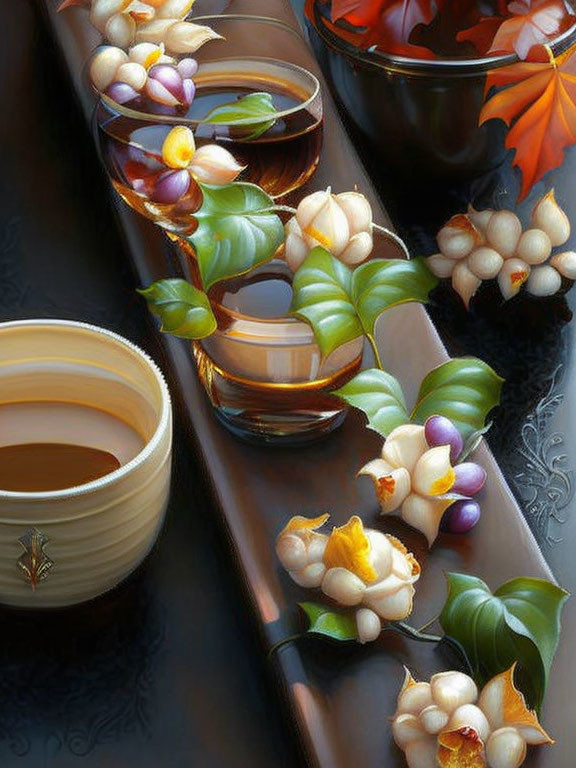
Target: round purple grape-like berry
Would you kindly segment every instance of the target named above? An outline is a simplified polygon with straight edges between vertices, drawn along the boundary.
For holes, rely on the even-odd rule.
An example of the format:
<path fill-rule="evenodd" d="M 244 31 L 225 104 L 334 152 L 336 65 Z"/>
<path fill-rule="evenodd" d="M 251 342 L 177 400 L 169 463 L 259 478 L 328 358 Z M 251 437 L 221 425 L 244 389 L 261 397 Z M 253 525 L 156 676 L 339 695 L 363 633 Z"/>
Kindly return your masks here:
<path fill-rule="evenodd" d="M 180 102 L 184 102 L 184 95 L 183 78 L 177 69 L 173 66 L 166 64 L 157 64 L 150 68 L 148 72 L 148 77 L 158 82 L 176 99 Z"/>
<path fill-rule="evenodd" d="M 477 525 L 481 515 L 480 507 L 476 501 L 466 499 L 458 501 L 451 505 L 444 514 L 441 523 L 441 529 L 446 532 L 454 534 L 463 534 L 467 533 Z"/>
<path fill-rule="evenodd" d="M 446 417 L 438 415 L 433 415 L 428 418 L 425 424 L 425 435 L 427 443 L 430 447 L 434 447 L 446 445 L 450 445 L 450 458 L 452 463 L 456 462 L 463 449 L 463 439 L 459 431 L 450 420 Z"/>
<path fill-rule="evenodd" d="M 183 79 L 190 79 L 194 77 L 198 70 L 198 62 L 192 58 L 188 57 L 182 59 L 177 65 L 177 69 Z"/>
<path fill-rule="evenodd" d="M 118 104 L 124 104 L 138 97 L 138 92 L 134 90 L 131 86 L 126 83 L 120 82 L 113 82 L 106 90 L 107 95 Z"/>
<path fill-rule="evenodd" d="M 487 475 L 485 470 L 478 464 L 471 462 L 464 462 L 454 467 L 456 479 L 454 484 L 450 492 L 470 497 L 474 496 L 482 489 L 485 484 Z"/>
<path fill-rule="evenodd" d="M 187 170 L 177 170 L 175 171 L 168 171 L 162 174 L 155 183 L 153 191 L 149 197 L 153 201 L 162 204 L 171 204 L 175 203 L 183 197 L 188 191 L 191 181 L 191 177 Z"/>

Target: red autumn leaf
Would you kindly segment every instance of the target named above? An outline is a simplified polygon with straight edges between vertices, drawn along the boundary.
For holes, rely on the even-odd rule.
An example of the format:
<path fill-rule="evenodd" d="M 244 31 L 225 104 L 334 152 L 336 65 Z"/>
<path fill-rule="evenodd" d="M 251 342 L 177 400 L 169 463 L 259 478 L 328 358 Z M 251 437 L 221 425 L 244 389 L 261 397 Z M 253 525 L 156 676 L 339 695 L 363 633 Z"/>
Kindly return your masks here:
<path fill-rule="evenodd" d="M 522 171 L 522 188 L 519 200 L 523 200 L 534 186 L 547 173 L 562 164 L 564 149 L 576 143 L 576 47 L 572 48 L 555 60 L 549 48 L 540 46 L 532 50 L 530 60 L 494 70 L 487 77 L 487 93 L 493 87 L 505 88 L 491 97 L 483 107 L 480 117 L 480 126 L 491 119 L 502 119 L 509 127 L 506 140 L 506 148 L 515 150 L 514 164 Z"/>
<path fill-rule="evenodd" d="M 367 27 L 377 22 L 380 14 L 383 8 L 390 0 L 333 0 L 331 7 L 331 20 L 334 22 L 343 18 L 354 26 Z"/>
<path fill-rule="evenodd" d="M 382 39 L 381 49 L 391 52 L 390 47 L 402 43 L 407 43 L 414 28 L 420 24 L 428 24 L 434 19 L 437 9 L 434 0 L 333 0 L 332 5 L 331 18 L 333 22 L 343 19 L 355 26 L 369 27 L 372 35 L 379 35 Z"/>
<path fill-rule="evenodd" d="M 505 19 L 499 16 L 484 18 L 474 27 L 460 32 L 456 38 L 460 41 L 471 41 L 480 53 L 516 53 L 522 60 L 526 59 L 530 50 L 533 46 L 548 42 L 571 27 L 576 20 L 575 16 L 568 14 L 563 0 L 514 0 L 508 6 L 508 11 L 513 17 Z"/>

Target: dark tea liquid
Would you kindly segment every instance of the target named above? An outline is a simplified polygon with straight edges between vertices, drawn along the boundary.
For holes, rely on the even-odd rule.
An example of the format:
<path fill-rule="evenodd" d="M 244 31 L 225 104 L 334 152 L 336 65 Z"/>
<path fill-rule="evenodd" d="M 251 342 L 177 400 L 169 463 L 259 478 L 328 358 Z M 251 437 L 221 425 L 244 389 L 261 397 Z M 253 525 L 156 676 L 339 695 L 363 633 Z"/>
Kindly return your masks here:
<path fill-rule="evenodd" d="M 29 492 L 46 492 L 76 487 L 93 481 L 113 472 L 133 459 L 144 447 L 145 440 L 124 421 L 104 411 L 75 403 L 51 402 L 0 403 L 0 491 Z"/>
<path fill-rule="evenodd" d="M 112 454 L 102 450 L 85 446 L 53 443 L 27 443 L 0 447 L 0 489 L 7 491 L 26 492 L 41 492 L 65 489 L 89 483 L 114 471 L 121 466 L 117 458 Z"/>
<path fill-rule="evenodd" d="M 158 177 L 167 170 L 162 161 L 162 145 L 171 128 L 178 123 L 177 119 L 170 123 L 162 123 L 126 116 L 101 103 L 96 114 L 101 150 L 106 167 L 119 194 L 136 210 L 172 231 L 182 234 L 190 231 L 190 214 L 202 204 L 199 190 L 193 184 L 186 195 L 174 204 L 159 204 L 148 201 Z M 196 147 L 216 143 L 230 151 L 238 162 L 247 167 L 238 179 L 260 185 L 271 197 L 282 197 L 303 185 L 317 168 L 322 142 L 322 117 L 304 107 L 278 119 L 265 133 L 253 139 L 248 138 L 253 129 L 246 126 L 204 125 L 189 124 L 195 135 Z M 251 93 L 264 90 L 271 94 L 275 109 L 280 113 L 300 107 L 309 95 L 290 82 L 271 79 L 265 83 L 256 81 L 251 84 L 250 73 L 233 73 L 238 86 L 220 85 L 214 73 L 204 81 L 201 77 L 196 80 L 196 97 L 186 112 L 174 113 L 174 117 L 192 121 L 200 120 L 217 106 L 235 101 Z M 124 106 L 147 115 L 165 114 L 167 110 L 143 95 Z M 227 74 L 221 73 L 219 77 L 224 79 Z"/>

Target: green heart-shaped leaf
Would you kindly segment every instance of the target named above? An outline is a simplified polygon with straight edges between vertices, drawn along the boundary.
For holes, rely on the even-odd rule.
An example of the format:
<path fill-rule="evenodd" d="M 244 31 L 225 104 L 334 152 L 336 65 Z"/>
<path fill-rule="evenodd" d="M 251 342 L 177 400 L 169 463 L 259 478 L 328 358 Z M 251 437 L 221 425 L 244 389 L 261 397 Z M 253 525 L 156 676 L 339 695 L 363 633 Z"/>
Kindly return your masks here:
<path fill-rule="evenodd" d="M 200 184 L 203 195 L 203 205 L 194 215 L 198 222 L 198 228 L 189 238 L 195 250 L 203 286 L 206 290 L 219 281 L 243 274 L 272 258 L 284 238 L 283 226 L 279 217 L 270 210 L 274 205 L 273 201 L 261 188 L 252 184 L 238 182 L 220 186 Z"/>
<path fill-rule="evenodd" d="M 258 138 L 275 124 L 277 111 L 274 106 L 272 96 L 265 92 L 256 92 L 247 95 L 237 100 L 219 105 L 209 112 L 201 122 L 205 124 L 223 124 L 237 127 L 234 133 L 236 139 L 251 140 Z"/>
<path fill-rule="evenodd" d="M 292 312 L 312 325 L 319 346 L 324 357 L 343 344 L 365 334 L 372 339 L 376 320 L 381 313 L 394 306 L 411 301 L 425 302 L 431 289 L 436 285 L 437 280 L 429 271 L 422 259 L 407 261 L 375 259 L 352 270 L 342 263 L 323 248 L 317 247 L 312 250 L 294 275 Z"/>
<path fill-rule="evenodd" d="M 439 620 L 446 634 L 459 642 L 465 650 L 472 665 L 476 682 L 481 686 L 494 676 L 508 669 L 515 661 L 519 662 L 523 690 L 532 706 L 539 709 L 543 699 L 552 662 L 559 640 L 561 609 L 569 594 L 549 581 L 525 577 L 506 582 L 493 593 L 481 579 L 463 574 L 447 573 L 449 594 Z"/>
<path fill-rule="evenodd" d="M 442 415 L 450 419 L 459 430 L 465 439 L 483 427 L 488 413 L 499 404 L 503 381 L 488 364 L 476 358 L 462 358 L 452 360 L 431 371 L 422 382 L 417 403 L 411 414 L 412 421 L 423 424 L 430 415 Z"/>
<path fill-rule="evenodd" d="M 386 372 L 378 369 L 368 369 L 361 372 L 343 387 L 333 393 L 343 399 L 351 405 L 363 411 L 368 419 L 368 426 L 386 438 L 396 427 L 398 427 L 410 421 L 402 390 L 398 381 L 392 376 Z"/>
<path fill-rule="evenodd" d="M 330 610 L 325 606 L 307 602 L 298 604 L 309 619 L 309 626 L 307 630 L 310 633 L 320 634 L 339 641 L 349 641 L 358 639 L 356 624 L 353 614 L 341 614 Z"/>
<path fill-rule="evenodd" d="M 410 260 L 392 260 L 374 259 L 363 264 L 354 270 L 352 281 L 352 294 L 354 303 L 366 334 L 373 337 L 376 321 L 383 311 L 404 303 L 413 302 L 425 303 L 431 290 L 438 284 L 438 280 L 426 266 L 425 259 L 418 258 Z"/>
<path fill-rule="evenodd" d="M 216 330 L 217 324 L 207 295 L 183 279 L 166 279 L 154 283 L 146 289 L 138 291 L 146 300 L 150 311 L 161 319 L 161 331 L 183 338 L 192 339 L 201 339 L 210 335 Z"/>

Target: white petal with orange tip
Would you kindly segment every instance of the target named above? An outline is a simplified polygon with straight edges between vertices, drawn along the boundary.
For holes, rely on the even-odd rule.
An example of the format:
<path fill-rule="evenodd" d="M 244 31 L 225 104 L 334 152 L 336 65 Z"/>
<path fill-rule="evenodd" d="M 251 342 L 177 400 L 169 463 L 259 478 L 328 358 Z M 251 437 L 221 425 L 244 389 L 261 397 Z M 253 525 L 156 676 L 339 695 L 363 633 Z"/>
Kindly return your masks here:
<path fill-rule="evenodd" d="M 310 222 L 305 225 L 299 220 L 303 233 L 304 238 L 310 248 L 320 245 L 328 250 L 336 257 L 343 251 L 349 241 L 350 235 L 348 222 L 346 217 L 331 195 L 328 195 L 324 203 Z"/>
<path fill-rule="evenodd" d="M 529 265 L 517 258 L 511 258 L 506 260 L 502 269 L 498 277 L 499 288 L 504 299 L 507 300 L 518 294 L 522 287 L 529 277 L 531 269 Z"/>
<path fill-rule="evenodd" d="M 195 0 L 166 0 L 156 9 L 156 17 L 166 19 L 183 19 L 189 12 Z"/>
<path fill-rule="evenodd" d="M 412 474 L 412 485 L 415 492 L 427 496 L 441 496 L 447 494 L 453 486 L 456 479 L 456 474 L 450 462 L 450 445 L 436 446 L 428 450 L 421 456 L 416 465 Z"/>
<path fill-rule="evenodd" d="M 549 237 L 553 247 L 561 246 L 569 239 L 571 231 L 570 221 L 565 213 L 556 201 L 554 189 L 547 193 L 535 206 L 532 213 L 532 222 L 535 227 L 543 230 Z"/>
<path fill-rule="evenodd" d="M 437 238 L 438 246 L 441 252 L 445 257 L 456 260 L 462 259 L 469 255 L 475 247 L 481 244 L 483 240 L 482 236 L 478 231 L 468 216 L 464 214 L 459 214 L 452 217 L 442 229 L 438 233 Z"/>
<path fill-rule="evenodd" d="M 129 53 L 130 60 L 139 64 L 147 70 L 161 59 L 164 54 L 164 48 L 163 44 L 158 45 L 151 43 L 140 43 L 130 48 Z"/>
<path fill-rule="evenodd" d="M 381 459 L 377 459 L 368 463 L 359 471 L 358 475 L 366 475 L 372 478 L 379 503 L 384 514 L 390 513 L 399 508 L 411 490 L 411 479 L 410 474 L 406 468 L 393 469 L 389 463 Z"/>

